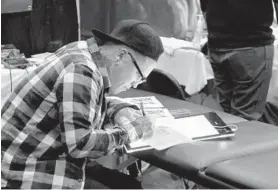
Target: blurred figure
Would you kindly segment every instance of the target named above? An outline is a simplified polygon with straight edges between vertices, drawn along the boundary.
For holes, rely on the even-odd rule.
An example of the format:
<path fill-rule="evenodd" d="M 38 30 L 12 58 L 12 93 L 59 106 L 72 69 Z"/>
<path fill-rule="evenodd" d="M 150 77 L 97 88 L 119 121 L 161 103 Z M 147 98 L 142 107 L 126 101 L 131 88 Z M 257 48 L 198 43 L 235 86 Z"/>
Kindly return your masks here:
<path fill-rule="evenodd" d="M 274 39 L 272 32 L 271 26 L 273 22 L 274 12 L 272 0 L 201 0 L 201 7 L 206 19 L 208 32 L 208 43 L 209 57 L 214 71 L 215 79 L 215 84 L 217 89 L 218 101 L 226 112 L 251 120 L 258 120 L 262 115 L 265 105 L 272 72 L 274 49 L 273 43 Z M 275 0 L 275 5 L 277 5 L 277 0 Z"/>

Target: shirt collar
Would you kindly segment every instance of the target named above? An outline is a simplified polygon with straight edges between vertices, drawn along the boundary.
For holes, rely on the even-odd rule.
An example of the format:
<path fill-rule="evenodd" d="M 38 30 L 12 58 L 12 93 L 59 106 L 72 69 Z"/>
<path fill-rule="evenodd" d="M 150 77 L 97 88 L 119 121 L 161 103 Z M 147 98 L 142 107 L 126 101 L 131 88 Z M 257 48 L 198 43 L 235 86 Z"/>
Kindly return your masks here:
<path fill-rule="evenodd" d="M 107 65 L 105 63 L 104 59 L 100 51 L 95 38 L 93 37 L 90 38 L 86 40 L 88 47 L 88 49 L 93 59 L 101 74 L 103 79 L 104 87 L 107 90 L 110 86 L 111 88 L 111 81 L 109 75 L 108 76 Z"/>

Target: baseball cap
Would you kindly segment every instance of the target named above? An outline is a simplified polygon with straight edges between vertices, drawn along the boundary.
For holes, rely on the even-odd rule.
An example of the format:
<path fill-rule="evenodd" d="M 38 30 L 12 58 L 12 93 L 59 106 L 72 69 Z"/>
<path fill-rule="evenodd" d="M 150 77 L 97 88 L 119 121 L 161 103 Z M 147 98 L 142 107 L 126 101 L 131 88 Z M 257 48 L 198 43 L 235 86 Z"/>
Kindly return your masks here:
<path fill-rule="evenodd" d="M 110 34 L 108 34 L 96 29 L 91 29 L 96 38 L 98 38 L 100 45 L 110 41 L 118 44 L 122 44 L 127 46 L 142 54 L 151 58 L 157 61 L 159 57 L 163 52 L 164 50 L 160 37 L 156 33 L 149 25 L 148 23 L 136 20 L 130 19 L 126 19 L 128 20 L 123 20 L 119 22 Z"/>

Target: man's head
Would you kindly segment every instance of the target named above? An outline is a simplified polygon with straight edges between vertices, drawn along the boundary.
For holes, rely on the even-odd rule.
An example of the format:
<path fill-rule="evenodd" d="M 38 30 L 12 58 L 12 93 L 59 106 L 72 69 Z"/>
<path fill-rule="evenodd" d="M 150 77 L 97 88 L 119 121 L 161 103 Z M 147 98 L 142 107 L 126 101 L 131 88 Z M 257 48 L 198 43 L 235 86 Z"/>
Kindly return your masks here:
<path fill-rule="evenodd" d="M 163 46 L 161 41 L 159 37 L 153 29 L 146 23 L 140 21 L 134 20 L 123 20 L 113 30 L 110 35 L 101 32 L 95 29 L 93 31 L 94 35 L 101 41 L 100 47 L 101 51 L 105 58 L 110 60 L 111 64 L 107 65 L 109 70 L 109 74 L 111 81 L 112 86 L 109 91 L 110 94 L 116 94 L 120 92 L 128 89 L 133 86 L 134 87 L 143 82 L 144 80 L 150 73 L 154 68 L 159 57 L 163 51 Z"/>

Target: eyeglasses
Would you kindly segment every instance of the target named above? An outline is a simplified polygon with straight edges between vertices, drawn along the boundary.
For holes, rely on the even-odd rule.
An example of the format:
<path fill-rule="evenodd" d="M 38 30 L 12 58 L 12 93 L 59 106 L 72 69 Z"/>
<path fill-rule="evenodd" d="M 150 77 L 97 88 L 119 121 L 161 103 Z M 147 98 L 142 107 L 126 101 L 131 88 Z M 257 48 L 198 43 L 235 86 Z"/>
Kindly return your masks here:
<path fill-rule="evenodd" d="M 140 68 L 139 67 L 139 66 L 136 61 L 134 57 L 133 57 L 131 53 L 128 52 L 128 53 L 130 56 L 132 61 L 139 73 L 141 77 L 141 80 L 138 82 L 136 83 L 142 83 L 146 82 L 146 78 L 143 74 Z"/>

